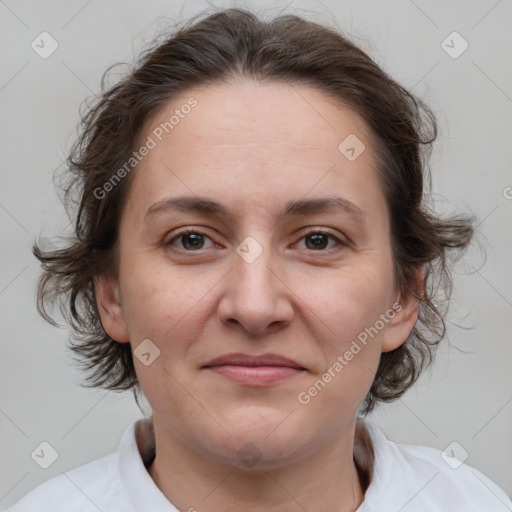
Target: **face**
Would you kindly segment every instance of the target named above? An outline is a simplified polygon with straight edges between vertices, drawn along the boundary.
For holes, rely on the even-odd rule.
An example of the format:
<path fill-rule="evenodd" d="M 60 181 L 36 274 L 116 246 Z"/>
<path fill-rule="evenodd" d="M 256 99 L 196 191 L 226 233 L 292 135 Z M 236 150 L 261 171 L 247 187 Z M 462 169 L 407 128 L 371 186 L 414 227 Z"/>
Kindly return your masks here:
<path fill-rule="evenodd" d="M 353 426 L 355 413 L 370 388 L 382 351 L 392 350 L 405 341 L 416 320 L 416 308 L 394 292 L 389 213 L 375 168 L 374 152 L 366 125 L 354 111 L 337 103 L 312 87 L 280 83 L 260 84 L 246 81 L 187 91 L 156 114 L 142 131 L 141 145 L 151 137 L 156 144 L 141 161 L 133 178 L 120 226 L 118 280 L 102 278 L 97 290 L 104 327 L 115 341 L 130 342 L 135 353 L 147 355 L 133 358 L 140 384 L 157 420 L 175 437 L 209 458 L 237 465 L 237 454 L 247 442 L 255 445 L 270 468 L 299 459 L 328 445 Z M 162 132 L 162 124 L 175 115 L 171 129 Z M 259 356 L 271 354 L 270 359 L 258 361 Z M 339 145 L 350 135 L 351 144 Z"/>

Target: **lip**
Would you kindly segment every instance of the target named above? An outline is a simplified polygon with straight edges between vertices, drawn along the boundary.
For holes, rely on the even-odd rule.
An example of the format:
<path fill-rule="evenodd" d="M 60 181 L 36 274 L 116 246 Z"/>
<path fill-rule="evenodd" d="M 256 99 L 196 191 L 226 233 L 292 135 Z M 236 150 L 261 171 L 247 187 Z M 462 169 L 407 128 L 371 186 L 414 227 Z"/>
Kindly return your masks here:
<path fill-rule="evenodd" d="M 267 353 L 255 356 L 242 353 L 230 353 L 213 359 L 204 365 L 203 367 L 209 367 L 227 365 L 231 365 L 251 367 L 264 366 L 273 366 L 286 367 L 300 369 L 305 369 L 295 361 L 280 355 L 271 353 Z"/>
<path fill-rule="evenodd" d="M 290 378 L 300 374 L 306 370 L 305 368 L 293 360 L 277 354 L 268 353 L 256 356 L 240 353 L 231 353 L 215 358 L 202 367 L 211 370 L 220 375 L 231 380 L 242 384 L 260 386 L 279 382 Z"/>

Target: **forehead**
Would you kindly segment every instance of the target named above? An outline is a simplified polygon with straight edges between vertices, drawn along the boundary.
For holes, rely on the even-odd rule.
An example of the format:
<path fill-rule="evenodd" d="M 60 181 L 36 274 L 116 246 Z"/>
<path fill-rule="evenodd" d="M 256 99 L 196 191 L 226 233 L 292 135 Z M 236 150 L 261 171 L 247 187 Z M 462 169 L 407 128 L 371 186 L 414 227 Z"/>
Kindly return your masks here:
<path fill-rule="evenodd" d="M 172 142 L 174 150 L 181 151 L 189 150 L 191 142 L 199 142 L 219 149 L 244 145 L 247 151 L 259 144 L 269 149 L 274 149 L 284 143 L 297 146 L 294 151 L 310 152 L 330 150 L 337 153 L 339 144 L 348 136 L 352 134 L 369 143 L 370 133 L 363 119 L 351 108 L 314 87 L 284 82 L 267 82 L 263 83 L 240 79 L 236 81 L 216 84 L 190 90 L 177 96 L 150 118 L 143 130 L 142 136 L 152 135 L 160 142 Z"/>
<path fill-rule="evenodd" d="M 266 196 L 268 206 L 274 201 L 279 204 L 284 194 L 294 199 L 310 194 L 323 196 L 339 189 L 349 201 L 365 203 L 364 197 L 356 198 L 357 194 L 370 196 L 379 193 L 375 172 L 375 161 L 370 133 L 364 121 L 355 111 L 312 87 L 283 82 L 261 83 L 250 81 L 237 81 L 192 89 L 176 97 L 150 118 L 141 132 L 139 143 L 152 139 L 154 146 L 139 164 L 133 187 L 147 198 L 158 199 L 171 195 L 172 190 L 195 195 L 237 199 L 247 207 L 247 200 L 252 197 L 257 207 L 257 197 Z"/>

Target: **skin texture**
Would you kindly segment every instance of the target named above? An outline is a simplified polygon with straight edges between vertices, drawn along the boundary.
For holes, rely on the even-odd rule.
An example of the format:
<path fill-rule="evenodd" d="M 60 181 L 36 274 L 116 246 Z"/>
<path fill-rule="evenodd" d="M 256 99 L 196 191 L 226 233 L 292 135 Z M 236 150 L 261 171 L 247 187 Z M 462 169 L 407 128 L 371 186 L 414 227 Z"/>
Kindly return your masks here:
<path fill-rule="evenodd" d="M 194 507 L 201 512 L 225 510 L 334 511 L 354 510 L 364 498 L 353 459 L 356 412 L 371 386 L 381 352 L 395 349 L 406 340 L 418 316 L 417 302 L 394 291 L 389 220 L 385 199 L 377 177 L 371 139 L 364 121 L 353 111 L 309 86 L 239 80 L 188 91 L 157 112 L 141 132 L 141 142 L 193 96 L 198 103 L 149 153 L 138 166 L 122 216 L 119 240 L 120 261 L 118 279 L 100 276 L 96 283 L 103 327 L 116 342 L 131 343 L 133 351 L 146 338 L 157 346 L 161 354 L 147 367 L 134 357 L 138 379 L 155 416 L 156 458 L 149 471 L 159 488 L 180 511 Z M 288 379 L 262 387 L 236 383 L 202 366 L 214 358 L 234 351 L 254 355 L 272 352 L 296 360 L 305 370 Z M 399 300 L 402 308 L 307 405 L 299 403 L 297 396 L 312 386 L 349 348 L 359 333 L 370 327 Z M 233 215 L 223 220 L 206 214 L 163 209 L 144 218 L 148 208 L 166 198 L 180 196 L 204 196 L 223 204 Z M 340 196 L 364 211 L 358 218 L 339 209 L 294 217 L 279 217 L 287 201 Z M 351 162 L 337 148 L 349 134 L 355 134 L 367 147 L 357 159 Z M 257 241 L 263 252 L 250 264 L 235 251 L 248 235 Z M 175 237 L 179 228 L 193 227 L 203 238 Z M 255 463 L 249 468 L 238 456 L 240 450 L 253 450 Z M 321 238 L 317 249 L 311 235 L 327 229 L 334 238 Z"/>

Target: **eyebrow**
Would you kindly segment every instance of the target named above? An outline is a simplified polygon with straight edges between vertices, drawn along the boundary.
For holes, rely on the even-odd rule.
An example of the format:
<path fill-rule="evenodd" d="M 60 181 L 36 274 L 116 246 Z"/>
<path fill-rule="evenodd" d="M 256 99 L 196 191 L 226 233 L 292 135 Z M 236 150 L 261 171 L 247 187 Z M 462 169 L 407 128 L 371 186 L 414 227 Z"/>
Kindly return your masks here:
<path fill-rule="evenodd" d="M 206 197 L 192 196 L 181 196 L 163 199 L 149 207 L 145 215 L 145 220 L 159 212 L 173 210 L 177 210 L 189 213 L 200 213 L 226 220 L 232 217 L 232 212 L 221 204 Z M 281 213 L 281 217 L 289 217 L 326 212 L 343 211 L 356 219 L 360 219 L 366 216 L 366 212 L 351 202 L 341 197 L 328 197 L 324 198 L 306 199 L 289 201 Z"/>

